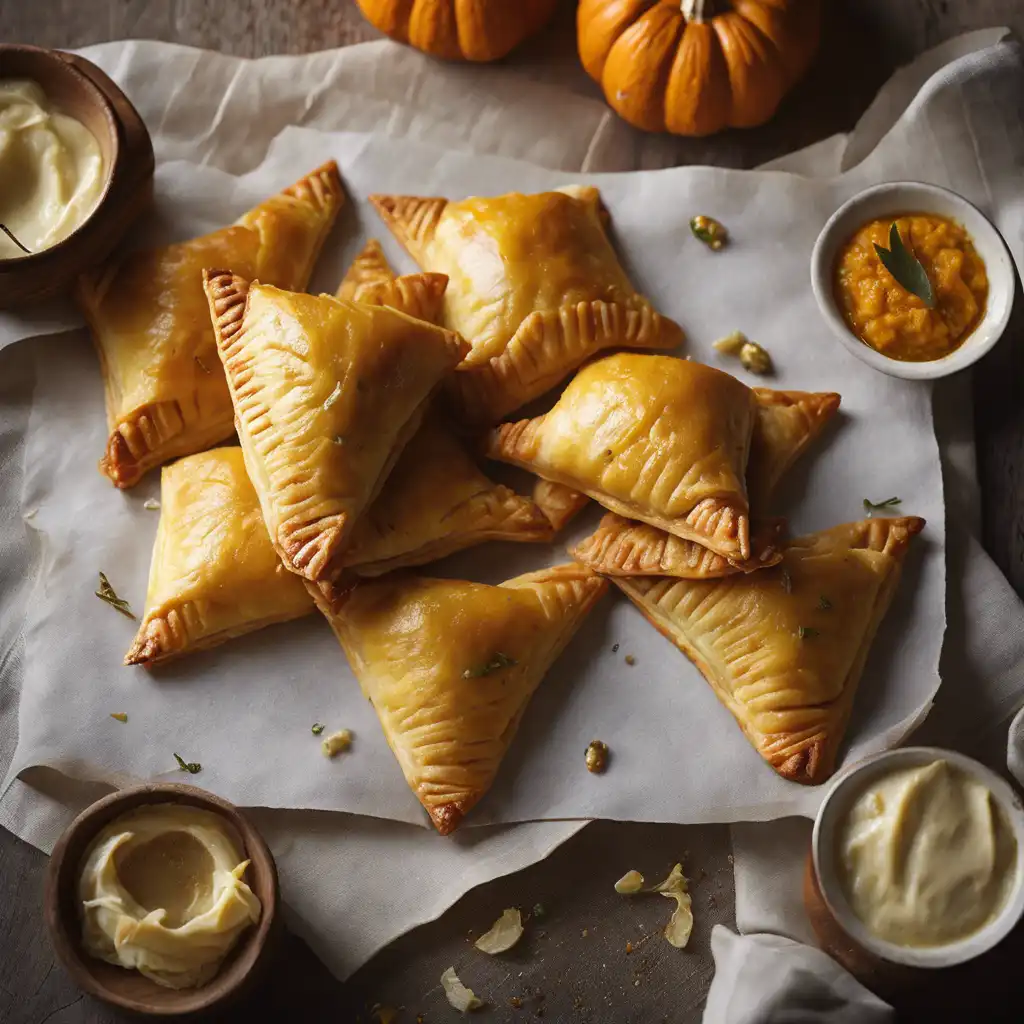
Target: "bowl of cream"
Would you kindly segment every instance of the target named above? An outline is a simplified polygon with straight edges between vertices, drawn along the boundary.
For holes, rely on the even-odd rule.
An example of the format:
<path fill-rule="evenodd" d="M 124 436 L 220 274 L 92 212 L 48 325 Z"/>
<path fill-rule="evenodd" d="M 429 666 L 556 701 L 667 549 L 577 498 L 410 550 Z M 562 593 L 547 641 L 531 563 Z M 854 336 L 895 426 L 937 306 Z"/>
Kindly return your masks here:
<path fill-rule="evenodd" d="M 118 86 L 97 66 L 77 55 L 31 46 L 0 43 L 0 310 L 26 304 L 70 289 L 80 274 L 105 260 L 151 198 L 154 161 L 152 143 L 141 117 Z"/>
<path fill-rule="evenodd" d="M 920 747 L 890 751 L 852 766 L 836 778 L 820 807 L 812 834 L 812 863 L 822 899 L 837 924 L 857 945 L 885 961 L 917 968 L 944 968 L 968 961 L 992 948 L 1013 929 L 1024 913 L 1024 807 L 1010 784 L 976 761 L 952 751 Z"/>
<path fill-rule="evenodd" d="M 57 843 L 49 866 L 44 900 L 46 921 L 58 956 L 79 986 L 90 994 L 132 1012 L 159 1016 L 205 1011 L 231 1000 L 251 986 L 270 960 L 278 896 L 278 880 L 272 854 L 249 820 L 228 802 L 196 787 L 173 784 L 150 784 L 113 793 L 82 811 Z"/>

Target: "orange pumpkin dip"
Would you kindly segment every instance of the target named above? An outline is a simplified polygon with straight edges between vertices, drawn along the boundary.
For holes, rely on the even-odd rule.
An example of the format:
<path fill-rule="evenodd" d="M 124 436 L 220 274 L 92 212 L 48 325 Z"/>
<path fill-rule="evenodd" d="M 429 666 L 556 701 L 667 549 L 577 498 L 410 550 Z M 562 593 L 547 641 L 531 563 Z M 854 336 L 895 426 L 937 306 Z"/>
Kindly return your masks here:
<path fill-rule="evenodd" d="M 836 271 L 835 289 L 838 302 L 848 326 L 864 343 L 891 358 L 907 361 L 927 361 L 944 357 L 961 345 L 982 318 L 988 291 L 988 281 L 984 264 L 963 227 L 951 220 L 931 214 L 910 214 L 895 219 L 904 246 L 914 254 L 930 278 L 935 302 L 929 309 L 921 298 L 903 288 L 883 265 L 874 248 L 874 242 L 887 249 L 892 218 L 876 220 L 864 225 L 840 251 Z"/>

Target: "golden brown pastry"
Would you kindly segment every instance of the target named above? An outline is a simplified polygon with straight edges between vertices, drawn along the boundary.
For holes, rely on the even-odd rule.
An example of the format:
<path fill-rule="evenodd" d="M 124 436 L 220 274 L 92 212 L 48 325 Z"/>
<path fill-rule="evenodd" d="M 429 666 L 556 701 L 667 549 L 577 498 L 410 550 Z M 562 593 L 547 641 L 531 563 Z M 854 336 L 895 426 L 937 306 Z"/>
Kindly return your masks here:
<path fill-rule="evenodd" d="M 911 538 L 926 525 L 919 517 L 863 520 L 790 541 L 780 565 L 753 573 L 703 581 L 642 577 L 613 579 L 650 622 L 691 659 L 738 722 L 754 747 L 779 774 L 795 782 L 818 784 L 831 775 L 858 684 L 873 638 L 890 604 Z"/>
<path fill-rule="evenodd" d="M 577 561 L 605 575 L 618 576 L 670 576 L 688 579 L 709 579 L 758 570 L 777 563 L 783 558 L 779 543 L 786 522 L 781 519 L 771 519 L 755 525 L 751 535 L 752 558 L 744 562 L 731 562 L 694 541 L 685 540 L 645 523 L 629 520 L 613 513 L 606 513 L 594 533 L 581 541 L 569 552 Z"/>
<path fill-rule="evenodd" d="M 285 566 L 312 581 L 330 580 L 341 572 L 344 553 L 357 519 L 377 495 L 406 444 L 418 430 L 437 382 L 463 357 L 467 346 L 457 335 L 385 307 L 346 302 L 327 295 L 311 296 L 246 281 L 228 271 L 203 272 L 220 357 L 225 369 L 247 470 L 256 490 L 271 538 Z"/>
<path fill-rule="evenodd" d="M 619 263 L 605 229 L 598 189 L 571 185 L 558 191 L 530 195 L 512 194 L 450 202 L 446 199 L 379 195 L 370 197 L 385 223 L 423 269 L 448 274 L 443 324 L 463 335 L 473 346 L 459 372 L 446 383 L 463 417 L 474 423 L 492 423 L 553 387 L 600 350 L 616 347 L 669 349 L 683 343 L 683 332 L 675 322 L 656 313 L 649 300 L 636 292 Z"/>
<path fill-rule="evenodd" d="M 656 575 L 695 579 L 714 578 L 774 565 L 781 559 L 780 540 L 785 523 L 780 519 L 765 519 L 752 530 L 750 560 L 726 560 L 693 541 L 687 541 L 652 526 L 607 513 L 596 531 L 570 551 L 576 560 L 605 575 Z M 827 393 L 783 392 L 754 388 L 757 407 L 746 477 L 748 493 L 754 508 L 763 511 L 773 489 L 789 467 L 823 429 L 839 407 L 840 395 Z"/>
<path fill-rule="evenodd" d="M 534 690 L 608 585 L 601 577 L 578 565 L 564 565 L 516 577 L 498 586 L 400 575 L 361 584 L 349 593 L 339 613 L 323 607 L 365 694 L 377 711 L 386 737 L 409 784 L 441 834 L 450 834 L 490 787 Z"/>
<path fill-rule="evenodd" d="M 445 274 L 425 273 L 397 276 L 393 273 L 378 242 L 372 238 L 355 259 L 339 286 L 336 295 L 339 299 L 362 302 L 371 305 L 389 306 L 409 315 L 433 323 L 440 323 L 443 306 L 443 298 L 448 279 Z"/>
<path fill-rule="evenodd" d="M 125 658 L 125 664 L 154 664 L 185 653 L 203 649 L 270 624 L 289 620 L 312 612 L 315 607 L 301 580 L 283 567 L 271 543 L 260 510 L 258 499 L 246 472 L 240 447 L 222 447 L 179 460 L 162 470 L 160 516 L 155 541 L 144 614 L 136 639 Z"/>
<path fill-rule="evenodd" d="M 146 471 L 177 456 L 198 452 L 232 435 L 234 429 L 230 399 L 217 355 L 202 286 L 202 269 L 212 266 L 230 266 L 241 274 L 292 289 L 304 289 L 318 255 L 345 197 L 336 164 L 332 161 L 249 211 L 233 225 L 196 239 L 133 254 L 79 279 L 77 296 L 99 353 L 104 380 L 110 436 L 100 468 L 119 488 L 132 487 Z"/>
<path fill-rule="evenodd" d="M 591 501 L 586 495 L 566 486 L 538 477 L 533 488 L 533 500 L 544 512 L 556 532 L 560 531 Z"/>
<path fill-rule="evenodd" d="M 421 565 L 482 542 L 492 540 L 528 542 L 549 542 L 554 532 L 545 514 L 534 502 L 485 477 L 457 439 L 446 429 L 430 417 L 407 445 L 375 501 L 355 525 L 349 545 L 343 557 L 344 565 L 362 576 L 376 576 L 397 568 Z"/>
<path fill-rule="evenodd" d="M 636 519 L 703 546 L 745 569 L 760 567 L 760 554 L 751 548 L 746 476 L 750 450 L 757 436 L 758 457 L 784 469 L 838 408 L 839 396 L 750 389 L 730 375 L 702 364 L 665 356 L 621 353 L 594 361 L 577 374 L 550 412 L 532 419 L 503 424 L 489 432 L 487 454 L 584 493 L 625 518 Z M 795 410 L 800 413 L 804 431 L 797 437 Z M 787 430 L 776 429 L 775 418 L 785 416 Z"/>
<path fill-rule="evenodd" d="M 577 374 L 550 412 L 532 419 L 503 424 L 489 434 L 488 454 L 586 494 L 624 517 L 639 519 L 686 539 L 696 541 L 727 558 L 747 560 L 750 556 L 749 511 L 744 478 L 756 412 L 754 393 L 735 378 L 711 367 L 671 357 L 620 353 L 591 363 Z"/>

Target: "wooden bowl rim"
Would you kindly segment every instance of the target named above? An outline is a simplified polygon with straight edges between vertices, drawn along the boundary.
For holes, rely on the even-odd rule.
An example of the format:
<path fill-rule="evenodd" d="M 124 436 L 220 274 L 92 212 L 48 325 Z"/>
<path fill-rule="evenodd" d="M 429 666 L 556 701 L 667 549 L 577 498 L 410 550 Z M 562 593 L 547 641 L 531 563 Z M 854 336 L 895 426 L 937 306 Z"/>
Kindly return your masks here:
<path fill-rule="evenodd" d="M 0 43 L 0 60 L 6 54 L 20 54 L 60 68 L 70 77 L 102 114 L 106 123 L 111 144 L 111 158 L 104 170 L 105 178 L 102 191 L 92 211 L 72 232 L 56 244 L 38 252 L 0 259 L 0 263 L 8 268 L 27 269 L 70 249 L 85 228 L 101 213 L 110 195 L 122 149 L 121 126 L 120 119 L 113 105 L 96 83 L 80 70 L 65 51 L 27 44 L 14 44 Z M 73 54 L 75 60 L 96 67 L 90 60 Z"/>
<path fill-rule="evenodd" d="M 279 898 L 279 881 L 274 857 L 259 831 L 238 808 L 223 798 L 197 787 L 176 783 L 148 783 L 117 790 L 90 805 L 77 815 L 57 841 L 47 867 L 44 885 L 44 915 L 54 949 L 76 984 L 92 996 L 135 1013 L 162 1016 L 203 1013 L 233 997 L 250 979 L 261 958 L 276 923 Z M 260 870 L 267 872 L 271 899 L 263 899 L 261 915 L 255 927 L 245 932 L 216 976 L 203 987 L 180 990 L 183 1006 L 147 1004 L 143 998 L 123 995 L 99 982 L 93 968 L 106 962 L 95 959 L 83 950 L 78 932 L 79 920 L 76 912 L 73 928 L 66 916 L 60 895 L 71 871 L 72 892 L 76 888 L 79 865 L 68 860 L 67 850 L 72 841 L 81 841 L 83 857 L 99 831 L 122 814 L 143 806 L 162 803 L 178 803 L 205 809 L 222 817 L 231 825 L 242 842 L 245 856 L 255 862 L 254 852 L 264 861 Z M 232 965 L 246 959 L 245 967 L 232 976 Z M 154 990 L 166 995 L 170 990 L 151 982 Z"/>

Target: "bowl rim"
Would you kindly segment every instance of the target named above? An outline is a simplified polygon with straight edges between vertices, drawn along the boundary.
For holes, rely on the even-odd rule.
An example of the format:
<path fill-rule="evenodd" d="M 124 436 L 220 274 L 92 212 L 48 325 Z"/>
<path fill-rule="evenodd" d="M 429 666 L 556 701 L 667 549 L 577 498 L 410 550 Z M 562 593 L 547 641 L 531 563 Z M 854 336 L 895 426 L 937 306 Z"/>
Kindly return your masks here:
<path fill-rule="evenodd" d="M 122 133 L 118 117 L 113 105 L 101 89 L 69 59 L 63 50 L 20 43 L 0 43 L 0 60 L 5 54 L 15 53 L 49 62 L 63 69 L 83 90 L 102 113 L 106 124 L 112 148 L 111 158 L 104 170 L 105 179 L 102 190 L 92 210 L 72 232 L 53 245 L 36 252 L 0 258 L 0 264 L 8 271 L 30 267 L 53 257 L 69 248 L 78 237 L 101 211 L 112 191 L 122 147 Z M 93 66 L 86 58 L 76 58 Z M 0 75 L 0 81 L 13 76 Z"/>
<path fill-rule="evenodd" d="M 912 380 L 934 380 L 954 374 L 974 364 L 995 346 L 1002 336 L 1011 316 L 1016 286 L 1015 264 L 1001 233 L 982 210 L 957 192 L 942 186 L 908 179 L 875 184 L 858 191 L 835 210 L 820 231 L 812 251 L 810 266 L 811 285 L 820 310 L 836 338 L 846 350 L 871 367 L 890 376 Z M 835 252 L 846 236 L 838 237 L 839 228 L 854 210 L 878 196 L 891 196 L 903 213 L 914 212 L 915 199 L 938 199 L 967 213 L 968 218 L 984 225 L 985 238 L 980 240 L 976 231 L 970 231 L 972 240 L 985 259 L 989 283 L 988 298 L 983 316 L 964 343 L 945 356 L 927 361 L 903 361 L 886 356 L 860 340 L 849 328 L 839 311 L 832 291 L 832 274 Z M 993 298 L 996 294 L 1003 298 L 998 315 L 993 315 Z"/>
<path fill-rule="evenodd" d="M 75 983 L 89 994 L 108 1003 L 138 1014 L 157 1016 L 191 1015 L 204 1012 L 233 998 L 247 985 L 262 957 L 277 926 L 280 891 L 276 862 L 265 840 L 253 823 L 232 803 L 206 790 L 182 783 L 145 783 L 114 791 L 84 808 L 65 829 L 55 845 L 47 866 L 44 881 L 44 916 L 54 950 Z M 135 808 L 159 803 L 183 803 L 218 814 L 231 826 L 243 844 L 243 852 L 251 861 L 256 850 L 265 864 L 272 900 L 263 900 L 260 918 L 255 927 L 245 933 L 229 954 L 228 963 L 245 956 L 249 963 L 229 984 L 216 983 L 226 975 L 221 971 L 207 984 L 194 989 L 177 990 L 192 997 L 184 1007 L 156 1007 L 137 996 L 127 996 L 111 989 L 97 979 L 94 969 L 99 962 L 83 950 L 78 933 L 67 926 L 63 894 L 71 872 L 71 886 L 77 886 L 77 874 L 83 858 L 98 833 L 112 821 Z M 66 854 L 72 839 L 81 840 L 81 855 L 75 863 Z"/>
<path fill-rule="evenodd" d="M 1024 805 L 1013 787 L 996 773 L 976 760 L 952 750 L 924 746 L 899 748 L 874 755 L 850 766 L 835 777 L 819 807 L 812 830 L 811 854 L 815 877 L 825 905 L 840 928 L 854 941 L 869 952 L 888 962 L 916 968 L 934 969 L 950 967 L 973 959 L 991 949 L 1010 933 L 1024 915 Z M 834 860 L 828 851 L 833 850 L 839 822 L 849 802 L 872 780 L 899 769 L 929 764 L 943 759 L 988 787 L 1004 812 L 1016 842 L 1015 878 L 1013 886 L 1002 908 L 993 919 L 976 931 L 957 941 L 934 947 L 908 947 L 889 942 L 872 934 L 849 906 L 834 870 Z"/>

